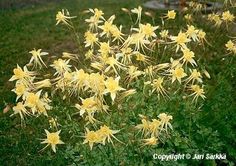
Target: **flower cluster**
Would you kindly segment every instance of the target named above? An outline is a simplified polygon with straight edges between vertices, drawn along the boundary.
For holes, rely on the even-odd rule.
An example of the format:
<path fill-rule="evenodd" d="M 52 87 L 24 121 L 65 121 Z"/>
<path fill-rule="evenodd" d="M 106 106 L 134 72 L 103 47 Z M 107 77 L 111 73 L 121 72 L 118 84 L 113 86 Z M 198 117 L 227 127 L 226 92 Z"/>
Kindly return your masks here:
<path fill-rule="evenodd" d="M 170 120 L 172 120 L 172 116 L 168 115 L 165 113 L 161 113 L 160 115 L 159 113 L 158 119 L 153 119 L 150 122 L 146 116 L 140 115 L 141 119 L 142 117 L 141 121 L 142 123 L 137 125 L 136 128 L 140 131 L 142 131 L 142 134 L 145 138 L 144 140 L 143 138 L 144 144 L 145 145 L 156 145 L 158 142 L 158 140 L 163 131 L 168 132 L 168 128 L 172 129 L 172 124 L 171 126 Z M 147 137 L 151 137 L 150 138 L 146 138 Z"/>
<path fill-rule="evenodd" d="M 153 95 L 158 96 L 159 99 L 169 97 L 176 94 L 179 90 L 193 102 L 199 101 L 199 97 L 205 99 L 205 94 L 202 73 L 210 77 L 206 70 L 199 67 L 198 62 L 199 56 L 194 52 L 193 45 L 203 46 L 206 41 L 206 33 L 202 30 L 190 24 L 184 29 L 179 30 L 176 35 L 170 33 L 164 24 L 159 26 L 142 22 L 142 9 L 140 6 L 131 10 L 127 9 L 122 9 L 127 13 L 135 15 L 137 18 L 135 23 L 130 28 L 115 24 L 116 15 L 112 15 L 106 19 L 103 12 L 95 7 L 84 12 L 91 15 L 84 20 L 88 27 L 86 32 L 83 34 L 84 38 L 82 48 L 83 55 L 74 53 L 63 52 L 61 57 L 54 59 L 52 63 L 46 66 L 41 56 L 49 56 L 49 54 L 35 49 L 31 51 L 32 57 L 28 65 L 22 68 L 18 66 L 13 70 L 14 74 L 9 81 L 16 81 L 15 89 L 13 89 L 17 96 L 17 101 L 21 100 L 13 109 L 15 114 L 19 114 L 22 119 L 28 115 L 38 115 L 43 114 L 47 116 L 47 111 L 51 109 L 49 96 L 45 88 L 49 91 L 51 96 L 57 94 L 64 100 L 69 100 L 74 109 L 86 123 L 84 127 L 86 131 L 84 135 L 84 144 L 88 143 L 91 150 L 95 144 L 100 144 L 104 145 L 108 142 L 113 144 L 112 138 L 120 142 L 114 135 L 120 130 L 112 130 L 101 121 L 101 116 L 110 116 L 123 101 L 125 102 L 126 97 L 134 95 L 137 91 L 136 86 L 139 82 L 140 89 L 150 89 L 149 98 Z M 145 137 L 150 136 L 151 138 L 144 139 L 145 145 L 149 145 L 156 144 L 161 133 L 172 127 L 170 123 L 173 117 L 162 112 L 157 118 L 150 121 L 142 117 L 142 124 L 135 126 L 140 129 Z M 67 26 L 71 29 L 76 30 L 71 21 L 72 17 L 67 10 L 62 10 L 57 13 L 56 18 L 56 24 L 63 24 Z M 59 138 L 59 132 L 49 133 L 46 129 L 47 138 L 42 142 L 52 146 L 53 151 L 55 152 L 55 145 L 64 143 Z M 175 20 L 176 12 L 173 10 L 167 13 L 162 17 L 163 21 Z M 48 66 L 53 73 L 47 73 L 46 76 L 40 73 L 42 68 Z M 222 15 L 222 19 L 228 22 L 234 20 L 228 17 L 227 13 Z M 57 122 L 52 118 L 49 123 L 58 130 Z M 159 55 L 159 52 L 165 52 L 166 49 L 170 51 L 169 55 Z M 33 69 L 38 72 L 29 71 L 27 67 L 33 64 Z M 96 130 L 97 123 L 100 123 L 100 129 Z M 146 13 L 147 16 L 152 16 L 150 13 Z M 185 16 L 190 20 L 191 16 Z M 93 126 L 94 130 L 90 130 Z"/>

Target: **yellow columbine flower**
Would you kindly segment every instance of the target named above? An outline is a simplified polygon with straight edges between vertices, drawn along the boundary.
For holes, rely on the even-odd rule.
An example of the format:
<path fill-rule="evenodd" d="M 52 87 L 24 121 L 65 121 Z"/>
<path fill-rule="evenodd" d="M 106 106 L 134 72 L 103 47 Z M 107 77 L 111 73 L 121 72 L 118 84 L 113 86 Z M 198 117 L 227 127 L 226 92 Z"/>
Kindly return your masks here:
<path fill-rule="evenodd" d="M 14 114 L 19 114 L 22 121 L 23 119 L 24 121 L 24 116 L 26 115 L 30 115 L 30 114 L 25 107 L 25 106 L 22 102 L 18 102 L 16 106 L 13 107 L 13 109 L 14 113 L 10 116 L 16 115 Z"/>
<path fill-rule="evenodd" d="M 202 88 L 198 85 L 191 85 L 190 89 L 192 89 L 190 90 L 194 92 L 189 96 L 194 96 L 193 101 L 197 101 L 197 100 L 199 96 L 203 99 L 205 99 L 206 98 L 204 94 L 205 94 L 204 89 Z"/>
<path fill-rule="evenodd" d="M 183 17 L 189 22 L 193 21 L 192 15 L 191 14 L 187 14 Z"/>
<path fill-rule="evenodd" d="M 34 74 L 34 72 L 28 71 L 27 67 L 25 65 L 22 71 L 22 69 L 18 64 L 16 69 L 15 67 L 13 70 L 14 75 L 9 79 L 9 81 L 13 81 L 18 80 L 24 81 L 28 79 L 32 78 L 32 77 Z"/>
<path fill-rule="evenodd" d="M 130 67 L 129 65 L 128 74 L 128 80 L 129 82 L 133 80 L 134 79 L 135 79 L 139 76 L 145 73 L 137 69 L 139 68 L 132 65 Z"/>
<path fill-rule="evenodd" d="M 125 35 L 120 31 L 122 30 L 122 26 L 121 25 L 119 29 L 116 25 L 113 25 L 111 31 L 112 37 L 113 37 L 115 38 L 111 41 L 113 42 L 117 40 L 119 41 L 123 41 L 124 39 L 125 38 L 121 37 Z"/>
<path fill-rule="evenodd" d="M 149 133 L 149 127 L 150 121 L 149 121 L 144 118 L 140 121 L 143 123 L 137 125 L 137 126 L 134 127 L 142 131 L 142 135 L 147 136 Z"/>
<path fill-rule="evenodd" d="M 233 51 L 236 47 L 236 46 L 230 39 L 225 45 L 228 51 L 234 52 Z"/>
<path fill-rule="evenodd" d="M 69 13 L 66 9 L 66 14 L 63 8 L 62 11 L 58 11 L 58 13 L 56 15 L 56 21 L 57 21 L 56 25 L 57 25 L 61 22 L 71 27 L 72 26 L 68 23 L 69 21 L 69 19 L 74 18 L 77 16 L 70 17 Z"/>
<path fill-rule="evenodd" d="M 222 20 L 226 21 L 227 22 L 233 22 L 235 18 L 235 16 L 234 15 L 229 12 L 231 11 L 226 11 L 222 13 Z"/>
<path fill-rule="evenodd" d="M 181 67 L 176 67 L 176 68 L 171 70 L 172 76 L 172 83 L 177 79 L 179 83 L 181 83 L 181 79 L 185 77 L 186 76 L 188 75 L 185 73 L 183 68 Z"/>
<path fill-rule="evenodd" d="M 110 95 L 112 99 L 112 101 L 114 101 L 116 97 L 117 92 L 122 90 L 126 90 L 125 89 L 119 86 L 119 81 L 120 77 L 118 77 L 114 79 L 111 77 L 109 77 L 105 82 L 106 89 L 105 89 L 104 93 L 107 94 L 105 93 L 110 93 Z"/>
<path fill-rule="evenodd" d="M 101 36 L 106 35 L 108 37 L 111 33 L 113 29 L 113 22 L 115 18 L 115 15 L 112 15 L 108 20 L 104 22 L 104 25 L 98 26 L 101 30 L 102 29 L 103 32 L 99 35 Z"/>
<path fill-rule="evenodd" d="M 16 93 L 17 96 L 16 101 L 23 95 L 27 92 L 27 87 L 21 82 L 16 82 L 16 83 L 15 87 L 12 91 Z"/>
<path fill-rule="evenodd" d="M 99 136 L 97 132 L 93 131 L 90 131 L 87 127 L 86 129 L 86 133 L 84 137 L 85 137 L 85 139 L 83 143 L 84 144 L 88 143 L 90 147 L 91 151 L 92 149 L 94 144 L 96 143 L 100 143 L 102 140 Z"/>
<path fill-rule="evenodd" d="M 64 144 L 65 143 L 60 140 L 60 136 L 59 135 L 61 131 L 59 130 L 60 131 L 50 133 L 49 131 L 45 129 L 46 135 L 47 133 L 47 138 L 43 140 L 45 141 L 41 142 L 41 144 L 48 144 L 42 149 L 44 149 L 50 145 L 51 145 L 51 147 L 54 153 L 55 152 L 56 154 L 56 145 L 60 144 Z"/>
<path fill-rule="evenodd" d="M 130 45 L 135 45 L 135 50 L 138 51 L 140 50 L 140 47 L 143 51 L 145 49 L 143 48 L 149 49 L 146 45 L 150 44 L 150 41 L 146 39 L 144 34 L 139 32 L 140 33 L 135 33 L 128 37 L 124 44 L 127 48 Z"/>
<path fill-rule="evenodd" d="M 40 95 L 40 93 L 42 91 L 37 92 L 36 94 L 31 92 L 26 95 L 26 99 L 25 104 L 26 106 L 31 108 L 36 107 L 39 101 Z"/>
<path fill-rule="evenodd" d="M 140 29 L 140 33 L 143 33 L 144 34 L 146 38 L 155 37 L 156 37 L 155 30 L 159 28 L 159 26 L 152 26 L 152 25 L 148 23 L 146 24 L 141 24 L 139 25 Z"/>
<path fill-rule="evenodd" d="M 170 11 L 169 10 L 165 17 L 168 19 L 175 19 L 176 15 L 176 12 L 173 10 Z"/>
<path fill-rule="evenodd" d="M 125 66 L 121 63 L 117 61 L 114 57 L 109 57 L 105 59 L 105 63 L 109 65 L 104 71 L 104 72 L 108 72 L 110 69 L 111 67 L 115 72 L 117 75 L 118 73 L 116 67 L 119 69 L 125 69 Z"/>
<path fill-rule="evenodd" d="M 157 144 L 158 143 L 158 139 L 155 137 L 150 137 L 152 138 L 144 139 L 143 138 L 144 144 L 143 142 L 143 146 L 152 145 L 152 146 Z"/>
<path fill-rule="evenodd" d="M 30 65 L 33 61 L 34 62 L 34 66 L 37 67 L 39 64 L 40 69 L 42 67 L 42 63 L 46 68 L 46 65 L 42 59 L 41 56 L 48 55 L 48 53 L 46 52 L 41 52 L 41 49 L 36 50 L 36 49 L 33 50 L 29 52 L 30 54 L 31 52 L 32 56 L 29 62 Z"/>
<path fill-rule="evenodd" d="M 200 72 L 199 72 L 195 69 L 191 70 L 190 68 L 191 75 L 186 79 L 187 83 L 191 81 L 193 82 L 190 84 L 193 84 L 196 80 L 201 83 L 202 83 L 202 77 Z"/>
<path fill-rule="evenodd" d="M 162 124 L 160 120 L 154 119 L 151 120 L 153 121 L 149 123 L 149 133 L 150 131 L 152 138 L 153 136 L 157 137 L 158 136 L 161 124 Z"/>
<path fill-rule="evenodd" d="M 100 49 L 98 50 L 102 55 L 107 56 L 107 55 L 111 50 L 111 48 L 109 42 L 101 42 L 100 45 Z"/>
<path fill-rule="evenodd" d="M 180 47 L 185 48 L 186 48 L 186 43 L 190 42 L 192 40 L 189 39 L 187 34 L 185 33 L 183 33 L 180 31 L 177 36 L 172 36 L 170 37 L 174 44 L 175 42 L 177 47 L 176 49 L 176 53 L 178 51 Z"/>
<path fill-rule="evenodd" d="M 161 37 L 161 38 L 165 39 L 168 38 L 169 34 L 168 36 L 169 32 L 168 30 L 163 30 L 159 33 Z"/>
<path fill-rule="evenodd" d="M 158 79 L 154 79 L 151 85 L 152 85 L 153 89 L 152 92 L 157 91 L 158 95 L 159 98 L 159 94 L 163 96 L 166 95 L 167 95 L 167 91 L 165 89 L 162 84 L 163 84 L 163 82 L 164 78 L 160 77 Z"/>
<path fill-rule="evenodd" d="M 44 80 L 36 82 L 34 84 L 37 90 L 44 88 L 45 88 L 51 87 L 51 84 L 50 79 L 44 79 Z"/>
<path fill-rule="evenodd" d="M 98 24 L 103 22 L 104 18 L 103 17 L 104 14 L 102 10 L 98 10 L 97 8 L 93 9 L 89 9 L 89 12 L 93 13 L 94 15 L 89 18 L 90 19 L 85 19 L 85 22 L 89 23 L 90 30 L 93 31 L 94 29 L 97 30 L 98 26 Z M 101 19 L 102 19 L 101 21 L 100 19 Z"/>
<path fill-rule="evenodd" d="M 158 117 L 159 117 L 161 125 L 160 130 L 166 129 L 165 130 L 167 131 L 168 126 L 170 129 L 172 129 L 172 124 L 171 126 L 170 120 L 171 120 L 174 118 L 170 115 L 165 114 L 167 113 L 160 113 Z"/>
<path fill-rule="evenodd" d="M 85 42 L 83 43 L 87 44 L 84 46 L 87 47 L 91 46 L 92 49 L 93 47 L 95 42 L 96 44 L 98 42 L 98 38 L 96 37 L 97 35 L 97 33 L 93 33 L 89 31 L 87 31 L 84 36 L 85 38 Z"/>
<path fill-rule="evenodd" d="M 108 126 L 104 125 L 103 126 L 102 125 L 98 131 L 97 130 L 98 138 L 99 136 L 102 141 L 103 145 L 105 145 L 106 139 L 109 144 L 111 142 L 113 144 L 111 137 L 112 137 L 120 142 L 114 135 L 115 134 L 119 132 L 119 130 L 111 130 Z"/>
<path fill-rule="evenodd" d="M 140 23 L 141 22 L 142 8 L 140 5 L 138 8 L 135 8 L 131 10 L 131 12 L 137 14 L 137 18 L 136 23 Z"/>
<path fill-rule="evenodd" d="M 194 59 L 192 59 L 196 56 L 194 56 L 194 52 L 189 50 L 188 48 L 184 48 L 186 49 L 182 49 L 183 55 L 184 56 L 180 59 L 183 59 L 183 65 L 186 61 L 186 63 L 189 63 L 194 66 L 194 65 L 197 66 L 197 65 Z"/>
<path fill-rule="evenodd" d="M 70 59 L 66 60 L 58 59 L 59 60 L 54 60 L 53 64 L 51 65 L 50 66 L 54 68 L 56 71 L 55 75 L 60 74 L 58 75 L 63 75 L 64 71 L 65 73 L 66 71 L 71 72 L 71 68 L 70 70 L 71 65 L 69 65 Z"/>
<path fill-rule="evenodd" d="M 80 115 L 82 116 L 86 111 L 89 115 L 90 114 L 94 112 L 99 109 L 98 106 L 98 104 L 95 98 L 96 97 L 89 97 L 91 98 L 81 99 L 82 101 L 82 105 L 76 104 L 75 107 L 80 110 Z"/>
<path fill-rule="evenodd" d="M 199 30 L 197 30 L 192 24 L 191 26 L 187 25 L 188 29 L 187 29 L 186 33 L 188 36 L 190 38 L 194 41 L 198 41 L 199 39 L 198 40 L 198 35 L 197 35 Z"/>

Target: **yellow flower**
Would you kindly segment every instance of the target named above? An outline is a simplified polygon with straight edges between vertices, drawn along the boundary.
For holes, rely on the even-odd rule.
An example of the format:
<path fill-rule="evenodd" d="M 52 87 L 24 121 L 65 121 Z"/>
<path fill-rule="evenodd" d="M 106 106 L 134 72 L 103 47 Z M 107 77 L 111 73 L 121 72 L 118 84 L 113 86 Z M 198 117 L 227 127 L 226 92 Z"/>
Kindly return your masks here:
<path fill-rule="evenodd" d="M 119 41 L 123 41 L 125 39 L 121 36 L 125 35 L 120 31 L 122 30 L 122 26 L 121 25 L 119 29 L 117 26 L 113 25 L 111 31 L 112 37 L 113 37 L 115 38 L 111 41 L 113 42 L 117 40 Z"/>
<path fill-rule="evenodd" d="M 169 35 L 168 36 L 169 31 L 167 30 L 162 30 L 160 33 L 161 38 L 166 39 Z"/>
<path fill-rule="evenodd" d="M 133 66 L 129 66 L 128 71 L 128 80 L 129 82 L 133 80 L 134 79 L 135 79 L 139 76 L 145 73 L 141 72 L 143 71 L 138 70 L 138 67 L 136 67 L 132 65 Z"/>
<path fill-rule="evenodd" d="M 93 131 L 90 131 L 87 127 L 86 129 L 86 133 L 84 137 L 85 137 L 85 139 L 83 143 L 84 144 L 88 143 L 90 147 L 91 151 L 93 147 L 93 144 L 98 143 L 102 141 L 100 137 L 99 137 L 97 132 Z"/>
<path fill-rule="evenodd" d="M 151 50 L 145 45 L 150 44 L 150 41 L 146 39 L 144 34 L 142 33 L 135 33 L 133 34 L 127 38 L 127 39 L 124 44 L 127 47 L 131 45 L 135 45 L 135 50 L 138 51 L 140 50 L 140 47 L 143 51 L 144 49 L 145 48 Z"/>
<path fill-rule="evenodd" d="M 86 112 L 90 115 L 94 113 L 95 111 L 99 109 L 98 106 L 98 104 L 95 98 L 96 97 L 89 97 L 91 98 L 81 99 L 82 101 L 82 105 L 76 104 L 75 107 L 80 110 L 80 114 L 81 116 Z"/>
<path fill-rule="evenodd" d="M 89 12 L 93 13 L 94 15 L 89 18 L 90 19 L 85 19 L 85 22 L 89 23 L 90 30 L 93 31 L 94 29 L 97 30 L 98 26 L 98 24 L 103 22 L 104 18 L 103 17 L 104 14 L 102 10 L 98 10 L 97 8 L 93 9 L 89 9 Z M 100 19 L 101 19 L 102 19 L 101 21 Z"/>
<path fill-rule="evenodd" d="M 85 42 L 83 43 L 87 44 L 84 46 L 87 47 L 91 46 L 93 49 L 94 43 L 98 42 L 98 38 L 97 37 L 96 38 L 97 34 L 92 33 L 89 31 L 87 31 L 84 36 L 85 36 Z"/>
<path fill-rule="evenodd" d="M 21 82 L 16 82 L 15 89 L 11 90 L 16 93 L 17 96 L 16 101 L 23 95 L 27 92 L 27 87 Z"/>
<path fill-rule="evenodd" d="M 64 144 L 65 143 L 60 140 L 60 136 L 59 135 L 61 131 L 59 130 L 60 131 L 50 133 L 49 131 L 45 129 L 46 135 L 47 133 L 47 138 L 43 140 L 45 141 L 41 142 L 41 144 L 47 144 L 43 149 L 49 146 L 50 144 L 53 151 L 54 152 L 56 153 L 56 145 L 60 144 Z"/>
<path fill-rule="evenodd" d="M 156 119 L 152 119 L 152 122 L 149 123 L 149 132 L 150 132 L 152 137 L 155 136 L 157 137 L 158 136 L 161 124 L 162 124 L 161 121 L 160 121 Z"/>
<path fill-rule="evenodd" d="M 131 12 L 137 14 L 137 18 L 136 23 L 140 23 L 141 22 L 142 8 L 140 5 L 138 8 L 135 8 L 131 10 Z"/>
<path fill-rule="evenodd" d="M 118 77 L 114 79 L 111 77 L 109 77 L 105 82 L 106 89 L 105 89 L 104 93 L 107 94 L 105 93 L 110 93 L 112 100 L 113 101 L 115 100 L 117 92 L 122 90 L 126 90 L 125 89 L 119 86 L 119 81 L 120 77 Z"/>
<path fill-rule="evenodd" d="M 32 56 L 30 60 L 29 63 L 30 65 L 33 61 L 34 62 L 34 66 L 37 67 L 39 64 L 40 69 L 42 67 L 42 63 L 46 68 L 46 65 L 43 61 L 41 57 L 41 56 L 48 55 L 48 53 L 46 52 L 41 52 L 41 49 L 39 49 L 37 50 L 35 49 L 29 52 L 30 53 L 32 54 Z"/>
<path fill-rule="evenodd" d="M 230 39 L 225 45 L 228 51 L 234 52 L 233 51 L 235 48 L 236 50 L 236 46 Z"/>
<path fill-rule="evenodd" d="M 100 26 L 98 26 L 99 28 L 103 30 L 103 32 L 99 35 L 101 36 L 105 35 L 106 33 L 107 37 L 112 33 L 113 27 L 113 22 L 115 18 L 115 15 L 112 15 L 108 20 L 104 22 L 104 25 Z"/>
<path fill-rule="evenodd" d="M 63 73 L 67 71 L 69 72 L 71 71 L 70 67 L 72 66 L 70 64 L 69 66 L 70 59 L 66 60 L 58 59 L 59 60 L 55 60 L 52 65 L 49 66 L 53 67 L 56 71 L 57 72 L 53 75 L 59 75 L 57 74 L 62 75 L 63 75 Z"/>
<path fill-rule="evenodd" d="M 191 14 L 187 14 L 183 17 L 188 21 L 191 22 L 193 19 Z"/>
<path fill-rule="evenodd" d="M 198 41 L 199 39 L 198 40 L 198 36 L 197 33 L 198 35 L 198 30 L 196 29 L 195 28 L 192 24 L 191 26 L 187 25 L 188 29 L 187 29 L 186 33 L 190 39 L 191 38 L 193 41 Z"/>
<path fill-rule="evenodd" d="M 194 59 L 192 59 L 196 56 L 194 56 L 194 52 L 189 50 L 188 48 L 184 48 L 186 49 L 182 49 L 183 55 L 184 56 L 180 59 L 183 59 L 183 65 L 185 62 L 189 63 L 194 66 L 194 65 L 197 66 L 197 65 Z"/>
<path fill-rule="evenodd" d="M 17 80 L 24 81 L 28 79 L 32 78 L 32 77 L 34 74 L 34 72 L 32 72 L 28 71 L 27 67 L 25 65 L 22 71 L 22 69 L 18 64 L 16 69 L 15 67 L 13 70 L 14 75 L 9 79 L 9 81 L 13 81 Z"/>
<path fill-rule="evenodd" d="M 102 55 L 107 56 L 107 55 L 111 50 L 111 46 L 110 48 L 109 42 L 103 42 L 101 43 L 100 44 L 100 49 L 98 50 Z"/>
<path fill-rule="evenodd" d="M 149 121 L 144 118 L 140 121 L 143 123 L 137 125 L 137 126 L 134 127 L 142 131 L 142 135 L 147 136 L 149 132 L 149 127 L 150 121 Z"/>
<path fill-rule="evenodd" d="M 178 51 L 180 47 L 185 48 L 186 48 L 186 43 L 190 42 L 192 40 L 189 39 L 187 34 L 185 33 L 183 33 L 180 31 L 177 36 L 172 36 L 170 37 L 174 44 L 175 42 L 177 47 L 176 49 L 176 53 Z"/>
<path fill-rule="evenodd" d="M 167 113 L 160 113 L 158 117 L 159 117 L 161 125 L 160 129 L 161 127 L 160 131 L 161 130 L 165 129 L 167 131 L 168 126 L 171 130 L 172 128 L 172 126 L 170 122 L 168 122 L 174 118 L 170 115 L 165 114 Z"/>
<path fill-rule="evenodd" d="M 189 96 L 194 96 L 193 101 L 197 101 L 197 100 L 199 96 L 203 99 L 205 99 L 206 98 L 204 94 L 205 94 L 204 89 L 202 88 L 198 85 L 191 85 L 190 89 L 194 92 Z"/>
<path fill-rule="evenodd" d="M 150 137 L 152 138 L 144 139 L 143 138 L 144 144 L 143 142 L 143 146 L 152 145 L 152 146 L 157 144 L 158 143 L 158 139 L 155 137 Z"/>
<path fill-rule="evenodd" d="M 171 70 L 172 76 L 172 83 L 177 79 L 179 83 L 181 83 L 181 79 L 185 77 L 186 76 L 188 75 L 185 73 L 183 68 L 181 67 L 176 67 L 176 68 Z"/>
<path fill-rule="evenodd" d="M 63 11 L 59 11 L 56 15 L 56 21 L 57 21 L 56 25 L 57 25 L 61 22 L 71 27 L 72 26 L 68 23 L 69 21 L 69 19 L 74 18 L 77 16 L 70 17 L 69 13 L 66 9 L 66 15 L 64 9 L 61 10 Z"/>
<path fill-rule="evenodd" d="M 226 21 L 227 22 L 233 22 L 235 18 L 235 16 L 234 15 L 229 12 L 231 11 L 226 11 L 222 13 L 222 20 Z"/>
<path fill-rule="evenodd" d="M 152 92 L 157 91 L 158 95 L 159 98 L 159 94 L 163 96 L 166 95 L 167 95 L 167 91 L 165 89 L 162 84 L 163 84 L 163 82 L 164 78 L 160 77 L 158 79 L 154 79 L 151 85 L 152 85 L 153 89 Z"/>
<path fill-rule="evenodd" d="M 187 80 L 187 83 L 191 81 L 192 81 L 192 85 L 196 80 L 201 83 L 202 83 L 202 77 L 200 72 L 199 72 L 195 69 L 191 70 L 190 68 L 191 75 L 187 78 L 186 82 Z"/>
<path fill-rule="evenodd" d="M 110 65 L 104 70 L 104 72 L 108 72 L 110 69 L 111 67 L 115 72 L 117 75 L 118 73 L 116 67 L 119 69 L 125 69 L 125 66 L 121 63 L 117 61 L 114 57 L 109 57 L 105 59 L 104 59 L 106 64 Z"/>
<path fill-rule="evenodd" d="M 16 106 L 13 107 L 13 109 L 14 113 L 10 116 L 17 114 L 21 115 L 20 116 L 21 120 L 24 120 L 24 116 L 26 115 L 30 115 L 30 114 L 25 107 L 25 106 L 22 102 L 18 102 Z"/>
<path fill-rule="evenodd" d="M 41 91 L 40 91 L 37 93 L 36 94 L 31 92 L 26 95 L 26 98 L 25 105 L 31 108 L 36 107 L 38 103 Z"/>
<path fill-rule="evenodd" d="M 158 29 L 159 26 L 153 26 L 155 27 L 151 26 L 152 25 L 148 23 L 146 24 L 141 24 L 139 25 L 140 29 L 140 33 L 144 34 L 146 38 L 155 37 L 156 37 L 155 30 Z"/>
<path fill-rule="evenodd" d="M 34 83 L 35 86 L 37 90 L 39 89 L 51 87 L 51 84 L 50 79 L 44 79 L 46 80 L 39 81 Z"/>
<path fill-rule="evenodd" d="M 165 17 L 168 19 L 175 19 L 176 15 L 176 12 L 173 10 L 170 11 L 169 10 Z"/>
<path fill-rule="evenodd" d="M 102 126 L 101 126 L 99 130 L 97 132 L 98 135 L 102 141 L 103 145 L 105 145 L 106 139 L 109 144 L 111 142 L 113 144 L 111 137 L 112 137 L 118 141 L 121 142 L 113 135 L 119 132 L 119 130 L 111 130 L 108 126 L 104 125 Z"/>

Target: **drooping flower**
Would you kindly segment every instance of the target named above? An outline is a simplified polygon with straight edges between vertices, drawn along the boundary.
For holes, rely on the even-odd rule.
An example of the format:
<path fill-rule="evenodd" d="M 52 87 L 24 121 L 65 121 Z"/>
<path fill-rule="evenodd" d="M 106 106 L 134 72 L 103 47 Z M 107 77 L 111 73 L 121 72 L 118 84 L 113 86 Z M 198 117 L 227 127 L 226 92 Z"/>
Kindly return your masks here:
<path fill-rule="evenodd" d="M 157 144 L 158 143 L 158 139 L 155 137 L 150 137 L 152 138 L 144 139 L 142 140 L 144 141 L 143 146 L 153 145 L 152 146 Z"/>
<path fill-rule="evenodd" d="M 137 18 L 136 23 L 140 23 L 141 21 L 142 11 L 142 7 L 140 6 L 137 8 L 135 8 L 131 10 L 131 12 L 137 14 Z"/>
<path fill-rule="evenodd" d="M 161 130 L 165 129 L 166 133 L 167 131 L 168 126 L 171 130 L 172 128 L 172 124 L 171 126 L 170 120 L 171 120 L 174 118 L 170 115 L 165 114 L 167 113 L 160 113 L 158 117 L 159 117 L 161 125 L 160 130 Z"/>
<path fill-rule="evenodd" d="M 63 8 L 60 12 L 59 10 L 58 13 L 56 15 L 56 21 L 57 21 L 56 25 L 57 25 L 62 22 L 63 23 L 71 27 L 72 26 L 69 22 L 69 19 L 75 18 L 77 16 L 73 16 L 71 17 L 67 9 L 65 14 L 65 10 Z"/>
<path fill-rule="evenodd" d="M 204 94 L 205 94 L 204 89 L 202 88 L 198 85 L 191 85 L 190 88 L 192 92 L 193 90 L 193 93 L 189 96 L 194 96 L 193 101 L 197 101 L 199 96 L 203 99 L 205 99 L 206 98 Z"/>
<path fill-rule="evenodd" d="M 120 142 L 114 135 L 115 134 L 119 132 L 119 130 L 111 130 L 108 126 L 105 125 L 101 126 L 100 125 L 100 129 L 97 131 L 97 133 L 101 140 L 103 145 L 105 145 L 106 139 L 109 144 L 111 142 L 113 145 L 112 138 L 113 138 Z"/>
<path fill-rule="evenodd" d="M 41 56 L 44 56 L 49 54 L 46 52 L 41 52 L 42 49 L 38 49 L 38 50 L 35 49 L 29 52 L 30 53 L 32 54 L 31 60 L 30 58 L 29 64 L 31 64 L 33 62 L 35 67 L 39 66 L 41 69 L 42 65 L 43 64 L 46 68 L 46 65 L 42 59 Z"/>
<path fill-rule="evenodd" d="M 164 78 L 162 77 L 157 78 L 159 79 L 154 79 L 151 85 L 152 85 L 153 89 L 152 92 L 156 91 L 158 93 L 158 97 L 160 95 L 164 96 L 167 95 L 167 91 L 166 90 L 163 86 L 163 82 Z"/>
<path fill-rule="evenodd" d="M 186 63 L 190 63 L 193 67 L 194 65 L 197 66 L 197 65 L 194 59 L 192 59 L 196 56 L 194 56 L 194 52 L 190 50 L 187 48 L 183 49 L 182 48 L 183 55 L 181 59 L 183 59 L 183 64 Z"/>

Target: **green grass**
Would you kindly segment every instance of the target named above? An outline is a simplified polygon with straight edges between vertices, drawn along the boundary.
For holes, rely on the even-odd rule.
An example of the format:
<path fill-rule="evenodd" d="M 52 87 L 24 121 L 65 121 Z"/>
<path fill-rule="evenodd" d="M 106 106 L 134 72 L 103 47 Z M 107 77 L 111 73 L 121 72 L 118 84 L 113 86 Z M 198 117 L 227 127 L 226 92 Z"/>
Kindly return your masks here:
<path fill-rule="evenodd" d="M 176 98 L 171 101 L 179 107 L 173 108 L 169 105 L 160 106 L 160 109 L 169 110 L 173 111 L 176 116 L 175 119 L 179 119 L 179 123 L 174 123 L 174 128 L 184 128 L 173 134 L 173 138 L 174 142 L 168 142 L 160 150 L 170 153 L 174 150 L 184 153 L 189 150 L 189 153 L 198 152 L 227 153 L 227 162 L 236 163 L 236 142 L 235 140 L 236 134 L 235 130 L 236 126 L 236 97 L 235 88 L 236 64 L 235 57 L 226 58 L 222 60 L 226 53 L 222 48 L 228 39 L 224 30 L 213 31 L 211 26 L 205 24 L 197 25 L 207 31 L 207 39 L 213 46 L 207 46 L 204 51 L 200 51 L 196 50 L 197 54 L 206 57 L 201 60 L 202 66 L 205 66 L 211 75 L 211 79 L 205 82 L 207 90 L 207 100 L 199 113 L 194 110 L 187 110 L 181 100 Z M 115 13 L 117 16 L 116 24 L 129 24 L 129 17 L 120 11 L 120 7 L 132 8 L 142 4 L 143 0 L 66 0 L 58 2 L 41 3 L 34 5 L 26 5 L 23 9 L 17 8 L 5 8 L 0 11 L 0 73 L 0 109 L 3 110 L 6 103 L 15 103 L 15 95 L 10 91 L 14 85 L 8 81 L 12 74 L 13 68 L 18 64 L 22 66 L 27 63 L 30 58 L 30 54 L 28 52 L 34 48 L 41 48 L 45 51 L 49 52 L 51 56 L 60 56 L 63 51 L 74 52 L 78 51 L 72 34 L 64 26 L 55 26 L 55 15 L 58 10 L 65 8 L 69 10 L 72 15 L 81 15 L 81 11 L 90 8 L 98 8 L 103 9 L 107 17 Z M 67 165 L 78 162 L 76 147 L 76 140 L 74 137 L 74 145 L 61 147 L 55 155 L 49 151 L 39 152 L 42 147 L 39 143 L 42 137 L 43 129 L 48 127 L 46 119 L 38 118 L 28 119 L 26 127 L 21 128 L 19 117 L 8 117 L 12 112 L 4 114 L 0 111 L 0 165 Z M 133 154 L 139 154 L 132 147 L 128 147 L 117 161 L 115 156 L 122 152 L 118 150 L 107 149 L 108 153 L 112 151 L 113 156 L 108 154 L 106 159 L 100 158 L 96 151 L 86 155 L 92 157 L 81 164 L 88 165 L 94 165 L 94 162 L 98 161 L 108 165 L 112 162 L 115 166 L 122 162 L 127 165 L 132 165 L 136 162 L 139 162 L 140 158 Z M 146 99 L 141 102 L 136 112 L 147 109 L 155 109 L 156 105 L 154 99 Z M 142 162 L 146 164 L 154 162 L 151 158 L 152 153 L 158 151 L 158 149 L 143 149 L 147 153 L 142 157 Z M 87 29 L 83 26 L 84 14 L 75 19 L 78 31 L 84 31 Z M 80 132 L 79 125 L 72 122 L 67 124 L 63 124 L 64 128 L 69 127 L 75 132 Z M 58 111 L 57 116 L 63 119 L 68 117 L 62 112 L 71 110 L 62 110 L 63 106 L 61 105 L 54 109 Z M 209 165 L 215 165 L 214 161 L 198 161 L 191 164 L 196 165 L 202 164 Z M 191 130 L 186 133 L 186 129 L 190 126 L 189 121 L 194 122 L 191 126 Z M 61 137 L 65 139 L 73 135 L 66 133 Z M 234 32 L 229 32 L 229 36 L 236 36 Z M 215 161 L 219 165 L 223 165 L 223 161 Z M 165 163 L 164 164 L 174 165 L 177 163 Z M 54 105 L 61 104 L 55 100 Z M 181 27 L 181 21 L 176 25 Z M 141 99 L 137 94 L 137 100 Z M 149 103 L 148 107 L 143 103 Z M 133 118 L 133 122 L 138 121 Z M 190 115 L 195 114 L 194 118 Z M 159 23 L 161 20 L 155 20 Z"/>

